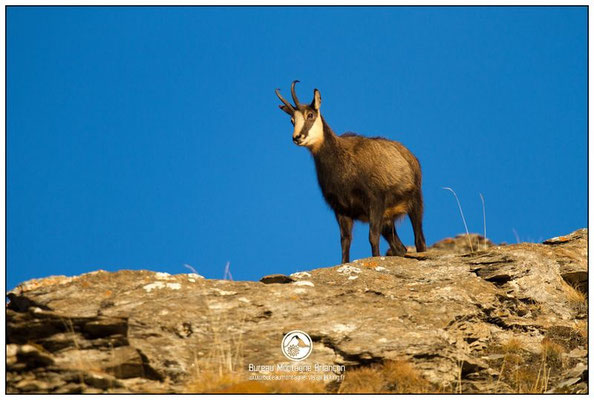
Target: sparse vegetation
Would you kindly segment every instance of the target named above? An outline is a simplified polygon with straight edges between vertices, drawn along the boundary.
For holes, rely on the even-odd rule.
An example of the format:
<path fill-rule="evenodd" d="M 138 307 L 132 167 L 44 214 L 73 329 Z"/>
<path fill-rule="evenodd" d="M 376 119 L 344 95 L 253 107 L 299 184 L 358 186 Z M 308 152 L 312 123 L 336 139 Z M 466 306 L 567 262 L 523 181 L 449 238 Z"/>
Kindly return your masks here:
<path fill-rule="evenodd" d="M 301 381 L 288 380 L 252 381 L 245 373 L 238 371 L 218 371 L 200 370 L 194 379 L 186 385 L 184 392 L 189 393 L 324 393 L 325 389 L 323 384 L 319 382 L 314 382 L 307 380 L 299 380 Z"/>
<path fill-rule="evenodd" d="M 245 367 L 242 329 L 245 321 L 240 321 L 238 331 L 229 342 L 222 340 L 223 334 L 222 329 L 229 329 L 230 324 L 213 314 L 212 319 L 218 321 L 210 327 L 213 346 L 207 354 L 195 355 L 195 369 L 193 374 L 186 384 L 183 390 L 184 393 L 321 393 L 325 391 L 323 383 L 304 380 L 297 381 L 289 379 L 262 381 L 250 380 L 250 375 Z"/>
<path fill-rule="evenodd" d="M 567 299 L 574 309 L 579 313 L 583 313 L 587 312 L 588 303 L 588 299 L 586 294 L 580 290 L 578 288 L 576 285 L 571 285 L 563 281 L 562 284 L 563 289 L 566 295 Z"/>
<path fill-rule="evenodd" d="M 541 341 L 541 352 L 543 359 L 546 359 L 549 364 L 552 365 L 563 364 L 562 354 L 566 353 L 567 349 L 562 345 L 557 343 L 546 337 Z"/>
<path fill-rule="evenodd" d="M 504 357 L 500 369 L 499 382 L 503 382 L 510 386 L 513 392 L 520 393 L 535 393 L 544 392 L 548 382 L 548 377 L 550 373 L 550 369 L 547 365 L 547 350 L 543 351 L 541 356 L 530 352 L 519 339 L 513 338 L 502 345 L 501 349 L 504 353 Z"/>
<path fill-rule="evenodd" d="M 588 329 L 588 324 L 587 320 L 579 320 L 575 322 L 574 323 L 574 331 L 585 340 L 585 345 L 587 349 Z"/>
<path fill-rule="evenodd" d="M 577 330 L 575 328 L 575 323 L 573 327 L 561 326 L 556 326 L 552 327 L 547 331 L 546 335 L 546 339 L 562 346 L 568 351 L 570 351 L 578 347 L 585 347 L 587 344 L 587 336 L 585 337 Z"/>
<path fill-rule="evenodd" d="M 349 369 L 345 372 L 343 380 L 331 382 L 306 379 L 293 379 L 287 372 L 285 378 L 266 380 L 250 380 L 250 374 L 244 367 L 242 337 L 239 333 L 232 342 L 225 342 L 219 339 L 225 335 L 219 330 L 226 326 L 220 319 L 211 332 L 214 346 L 210 354 L 202 355 L 195 363 L 196 369 L 194 375 L 185 386 L 184 392 L 189 393 L 365 393 L 426 393 L 447 391 L 457 393 L 463 393 L 471 389 L 473 385 L 468 386 L 462 374 L 462 365 L 457 380 L 446 387 L 437 387 L 422 377 L 413 364 L 405 360 L 395 360 Z M 521 336 L 516 336 L 487 350 L 490 354 L 502 354 L 501 358 L 494 357 L 491 362 L 491 368 L 499 372 L 494 385 L 499 391 L 517 393 L 543 393 L 551 389 L 551 382 L 565 370 L 574 366 L 565 355 L 573 348 L 587 345 L 587 321 L 579 320 L 571 327 L 553 327 L 549 329 L 537 350 L 523 341 Z M 567 284 L 565 289 L 569 300 L 574 304 L 587 306 L 587 295 Z"/>
<path fill-rule="evenodd" d="M 242 370 L 232 367 L 229 363 L 224 369 L 205 362 L 199 362 L 195 375 L 185 386 L 184 392 L 189 393 L 336 393 L 422 393 L 435 392 L 435 388 L 428 381 L 424 379 L 411 363 L 403 360 L 395 360 L 379 364 L 347 370 L 342 383 L 332 382 L 323 382 L 306 379 L 297 380 L 291 379 L 289 374 L 284 374 L 287 379 L 265 380 L 250 380 L 249 375 Z"/>
<path fill-rule="evenodd" d="M 370 393 L 387 392 L 386 383 L 387 383 L 382 373 L 378 368 L 370 367 L 363 367 L 347 372 L 345 375 L 345 379 L 340 388 L 338 393 Z"/>
<path fill-rule="evenodd" d="M 339 389 L 339 393 L 426 393 L 435 391 L 432 385 L 422 377 L 412 364 L 404 360 L 393 360 L 378 365 L 367 367 L 363 367 L 346 372 L 345 378 Z"/>
<path fill-rule="evenodd" d="M 524 348 L 524 344 L 518 339 L 516 338 L 512 338 L 501 345 L 501 348 L 506 355 L 513 354 L 519 354 L 522 350 Z"/>
<path fill-rule="evenodd" d="M 7 309 L 7 389 L 12 393 L 78 392 L 83 393 L 487 393 L 587 393 L 588 386 L 587 301 L 587 230 L 581 230 L 540 244 L 494 247 L 471 256 L 465 234 L 444 241 L 421 262 L 393 257 L 361 259 L 342 269 L 336 267 L 316 269 L 291 277 L 301 283 L 285 285 L 200 279 L 190 274 L 171 275 L 149 271 L 99 272 L 58 281 L 51 277 L 49 286 L 25 284 L 9 294 Z M 300 327 L 308 330 L 316 345 L 309 360 L 296 364 L 285 359 L 279 346 L 283 333 Z M 343 362 L 348 368 L 326 369 L 322 376 L 319 365 Z M 470 234 L 475 252 L 483 243 L 482 236 Z M 46 307 L 49 292 L 53 297 L 51 311 Z"/>
<path fill-rule="evenodd" d="M 465 229 L 471 251 L 471 253 L 474 252 L 471 240 L 470 241 L 470 236 L 466 221 L 463 212 L 460 202 L 457 195 L 453 189 L 448 187 L 443 187 L 444 190 L 447 190 L 451 192 L 454 196 L 457 202 L 458 206 Z"/>
<path fill-rule="evenodd" d="M 477 238 L 477 243 L 476 250 L 487 249 L 489 246 L 487 242 L 486 216 L 485 203 L 484 197 L 482 193 L 479 193 L 481 200 L 482 205 L 483 221 L 483 230 L 482 245 L 481 242 L 481 238 L 479 235 Z M 452 188 L 448 187 L 442 187 L 442 189 L 450 191 L 456 199 L 459 210 L 466 232 L 466 236 L 469 246 L 471 254 L 475 251 L 463 211 L 460 201 L 456 193 Z"/>
<path fill-rule="evenodd" d="M 514 337 L 499 345 L 489 349 L 491 354 L 504 354 L 502 359 L 494 358 L 491 367 L 497 368 L 499 375 L 496 384 L 500 391 L 518 393 L 545 393 L 551 388 L 551 377 L 558 376 L 564 371 L 573 367 L 565 356 L 569 350 L 562 342 L 571 338 L 565 337 L 569 331 L 563 330 L 562 336 L 559 331 L 547 334 L 540 344 L 540 348 L 537 353 L 519 338 Z"/>
<path fill-rule="evenodd" d="M 484 197 L 482 193 L 479 193 L 481 198 L 483 215 L 483 236 L 484 242 L 483 244 L 485 249 L 488 247 L 487 242 L 487 237 L 486 218 L 486 214 Z"/>

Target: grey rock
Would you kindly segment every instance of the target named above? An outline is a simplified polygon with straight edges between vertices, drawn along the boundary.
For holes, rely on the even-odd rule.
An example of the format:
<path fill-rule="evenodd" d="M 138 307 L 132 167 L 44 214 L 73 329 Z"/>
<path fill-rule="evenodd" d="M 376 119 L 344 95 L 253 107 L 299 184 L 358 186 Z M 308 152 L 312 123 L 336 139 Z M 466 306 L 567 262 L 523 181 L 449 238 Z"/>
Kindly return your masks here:
<path fill-rule="evenodd" d="M 477 251 L 484 250 L 491 247 L 496 246 L 493 242 L 481 235 L 472 233 L 470 234 L 460 234 L 453 238 L 442 239 L 431 246 L 429 250 L 438 250 L 464 254 L 469 253 L 472 251 Z"/>
<path fill-rule="evenodd" d="M 407 359 L 422 376 L 439 390 L 455 390 L 461 379 L 463 391 L 500 393 L 514 391 L 506 382 L 497 382 L 502 359 L 501 345 L 515 338 L 538 360 L 543 339 L 553 340 L 572 354 L 565 357 L 571 370 L 587 364 L 586 341 L 574 331 L 588 304 L 578 305 L 568 292 L 566 274 L 587 274 L 587 230 L 580 230 L 561 239 L 543 244 L 524 243 L 499 247 L 477 237 L 483 248 L 472 252 L 462 244 L 466 238 L 456 238 L 454 248 L 447 243 L 408 257 L 376 257 L 299 273 L 262 278 L 269 283 L 197 279 L 189 274 L 172 275 L 147 271 L 94 272 L 75 277 L 59 276 L 25 282 L 7 294 L 10 300 L 6 312 L 7 334 L 7 390 L 12 393 L 50 392 L 54 393 L 129 392 L 151 393 L 182 392 L 204 367 L 233 369 L 234 373 L 248 375 L 247 364 L 264 365 L 288 362 L 279 349 L 283 335 L 297 328 L 310 334 L 314 348 L 306 362 L 346 367 L 347 371 L 392 360 Z M 550 386 L 576 377 L 554 372 Z M 583 379 L 572 384 L 571 392 L 582 390 L 584 369 L 576 370 Z"/>
<path fill-rule="evenodd" d="M 87 385 L 101 390 L 100 392 L 107 389 L 114 388 L 124 387 L 120 380 L 116 379 L 112 376 L 107 374 L 87 373 L 84 377 L 84 383 Z"/>
<path fill-rule="evenodd" d="M 295 281 L 292 277 L 286 275 L 280 274 L 271 274 L 273 275 L 268 275 L 261 278 L 260 282 L 267 284 L 278 283 L 282 284 L 291 283 Z"/>
<path fill-rule="evenodd" d="M 582 379 L 578 378 L 569 378 L 557 384 L 551 389 L 546 392 L 547 393 L 554 393 L 565 392 L 572 387 L 576 387 L 574 386 Z"/>
<path fill-rule="evenodd" d="M 565 373 L 565 376 L 578 378 L 581 380 L 588 380 L 588 368 L 586 364 L 582 363 L 578 363 L 577 365 L 570 370 Z"/>
<path fill-rule="evenodd" d="M 16 356 L 18 361 L 25 363 L 28 367 L 33 368 L 39 367 L 48 366 L 54 363 L 54 359 L 53 356 L 44 350 L 32 345 L 26 344 L 18 347 Z"/>
<path fill-rule="evenodd" d="M 583 359 L 587 357 L 588 353 L 588 352 L 586 349 L 582 348 L 576 348 L 572 350 L 567 354 L 568 357 L 573 358 Z"/>

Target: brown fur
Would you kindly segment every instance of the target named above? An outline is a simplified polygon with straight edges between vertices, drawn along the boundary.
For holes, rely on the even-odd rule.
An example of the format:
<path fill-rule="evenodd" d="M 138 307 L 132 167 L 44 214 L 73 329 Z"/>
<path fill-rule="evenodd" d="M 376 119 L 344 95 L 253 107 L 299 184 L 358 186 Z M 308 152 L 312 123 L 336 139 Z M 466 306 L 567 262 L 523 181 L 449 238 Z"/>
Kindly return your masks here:
<path fill-rule="evenodd" d="M 386 255 L 404 255 L 406 251 L 396 232 L 394 223 L 396 219 L 408 214 L 412 224 L 415 237 L 415 245 L 418 252 L 425 251 L 425 242 L 422 227 L 423 204 L 421 186 L 421 169 L 417 158 L 401 143 L 383 138 L 369 138 L 349 133 L 337 137 L 318 111 L 321 98 L 315 89 L 314 98 L 311 105 L 296 104 L 291 110 L 286 104 L 280 108 L 292 116 L 297 111 L 304 113 L 315 112 L 323 122 L 323 138 L 313 146 L 309 147 L 314 159 L 319 185 L 326 202 L 334 211 L 341 231 L 342 263 L 348 262 L 352 233 L 353 220 L 358 220 L 370 223 L 369 239 L 373 256 L 379 256 L 379 241 L 380 233 L 388 242 L 391 248 Z M 309 130 L 314 125 L 312 121 L 295 134 L 293 139 L 296 144 L 306 143 Z"/>

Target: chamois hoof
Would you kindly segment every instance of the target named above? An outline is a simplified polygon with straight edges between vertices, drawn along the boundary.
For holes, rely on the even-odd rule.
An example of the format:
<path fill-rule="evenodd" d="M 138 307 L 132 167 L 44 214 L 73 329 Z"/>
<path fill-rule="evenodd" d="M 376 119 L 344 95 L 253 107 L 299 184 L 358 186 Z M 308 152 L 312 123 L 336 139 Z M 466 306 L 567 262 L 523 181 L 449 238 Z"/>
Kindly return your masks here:
<path fill-rule="evenodd" d="M 391 248 L 386 252 L 386 256 L 398 256 L 403 257 L 406 253 L 407 252 L 406 248 L 402 247 L 404 248 L 398 250 L 394 250 Z"/>

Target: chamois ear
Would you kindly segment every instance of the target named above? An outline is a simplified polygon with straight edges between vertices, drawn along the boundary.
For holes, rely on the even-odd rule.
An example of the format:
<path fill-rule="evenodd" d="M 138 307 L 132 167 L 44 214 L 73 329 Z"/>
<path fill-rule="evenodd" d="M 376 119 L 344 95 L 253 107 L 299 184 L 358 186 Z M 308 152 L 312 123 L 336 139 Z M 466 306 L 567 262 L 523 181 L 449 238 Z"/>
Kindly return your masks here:
<path fill-rule="evenodd" d="M 319 110 L 321 105 L 321 97 L 320 93 L 318 89 L 314 89 L 314 98 L 311 105 L 315 110 Z"/>
<path fill-rule="evenodd" d="M 279 105 L 279 108 L 291 116 L 293 116 L 293 110 L 289 109 L 290 108 L 285 105 Z"/>

